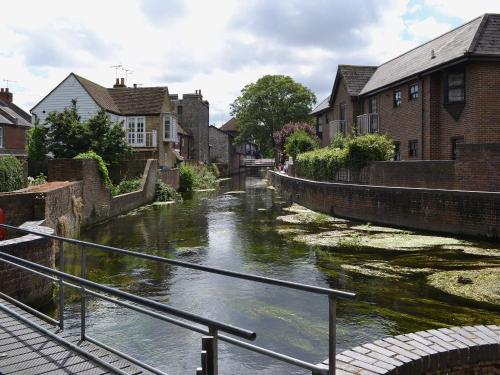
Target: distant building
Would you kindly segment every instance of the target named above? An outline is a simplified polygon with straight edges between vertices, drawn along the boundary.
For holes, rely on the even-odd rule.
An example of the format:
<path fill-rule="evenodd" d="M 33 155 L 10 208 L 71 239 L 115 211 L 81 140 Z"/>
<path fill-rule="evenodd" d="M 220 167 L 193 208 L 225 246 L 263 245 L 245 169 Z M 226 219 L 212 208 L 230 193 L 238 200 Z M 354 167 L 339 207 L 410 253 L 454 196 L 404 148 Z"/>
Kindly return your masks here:
<path fill-rule="evenodd" d="M 337 132 L 345 134 L 388 133 L 396 142 L 396 160 L 437 160 L 455 159 L 457 155 L 457 145 L 464 143 L 471 144 L 500 143 L 500 14 L 486 14 L 467 23 L 376 67 L 339 65 L 330 97 L 322 101 L 310 114 L 315 117 L 318 136 L 322 138 L 322 145 L 328 145 Z"/>
<path fill-rule="evenodd" d="M 181 156 L 174 150 L 174 143 L 178 142 L 177 116 L 171 102 L 167 87 L 127 87 L 122 79 L 117 78 L 113 88 L 106 88 L 75 74 L 71 73 L 57 86 L 32 108 L 33 121 L 39 120 L 44 123 L 49 113 L 53 111 L 62 112 L 65 108 L 70 107 L 73 99 L 77 99 L 77 110 L 83 121 L 94 116 L 100 109 L 104 109 L 112 120 L 123 123 L 127 141 L 133 149 L 135 158 L 158 158 L 160 166 L 169 167 L 174 167 Z"/>
<path fill-rule="evenodd" d="M 236 151 L 241 154 L 248 158 L 257 158 L 261 156 L 259 150 L 258 145 L 252 142 L 241 142 L 243 143 L 234 144 Z M 231 136 L 231 142 L 234 143 L 234 139 L 239 133 L 236 124 L 236 118 L 232 118 L 221 126 L 220 129 Z"/>
<path fill-rule="evenodd" d="M 13 103 L 13 95 L 8 88 L 0 88 L 0 155 L 26 156 L 27 132 L 31 126 L 31 116 L 26 112 Z"/>
<path fill-rule="evenodd" d="M 183 94 L 182 99 L 180 99 L 178 94 L 174 94 L 170 95 L 174 110 L 181 125 L 185 132 L 189 134 L 189 145 L 185 147 L 189 150 L 189 159 L 200 161 L 207 163 L 209 162 L 209 102 L 204 100 L 200 90 L 195 90 L 195 94 Z"/>

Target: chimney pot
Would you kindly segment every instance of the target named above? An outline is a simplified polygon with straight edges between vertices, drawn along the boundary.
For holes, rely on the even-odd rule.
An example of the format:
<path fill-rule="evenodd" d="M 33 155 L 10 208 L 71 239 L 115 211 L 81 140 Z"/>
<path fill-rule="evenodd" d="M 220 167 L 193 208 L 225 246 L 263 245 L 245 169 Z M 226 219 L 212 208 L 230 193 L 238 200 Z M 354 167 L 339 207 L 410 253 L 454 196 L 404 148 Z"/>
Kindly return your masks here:
<path fill-rule="evenodd" d="M 120 83 L 123 87 L 125 85 L 124 78 L 121 78 Z"/>
<path fill-rule="evenodd" d="M 115 85 L 119 85 L 120 84 L 119 79 L 120 78 L 116 78 L 116 80 Z"/>
<path fill-rule="evenodd" d="M 137 88 L 137 84 L 135 82 L 133 85 L 133 88 Z"/>
<path fill-rule="evenodd" d="M 4 92 L 4 87 L 3 89 L 2 87 L 0 92 Z"/>
<path fill-rule="evenodd" d="M 5 88 L 5 92 L 9 92 L 9 88 L 7 88 L 9 87 Z"/>

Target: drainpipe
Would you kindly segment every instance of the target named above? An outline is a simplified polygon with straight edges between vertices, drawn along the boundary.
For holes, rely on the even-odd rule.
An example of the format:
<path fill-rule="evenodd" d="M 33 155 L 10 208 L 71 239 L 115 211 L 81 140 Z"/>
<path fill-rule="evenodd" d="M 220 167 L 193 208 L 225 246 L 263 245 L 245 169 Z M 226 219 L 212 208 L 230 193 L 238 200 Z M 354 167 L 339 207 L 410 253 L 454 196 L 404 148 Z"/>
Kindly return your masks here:
<path fill-rule="evenodd" d="M 424 86 L 424 78 L 420 78 L 421 86 L 421 136 L 421 142 L 422 146 L 421 159 L 424 160 L 425 158 L 425 125 L 424 127 L 425 121 L 425 116 L 424 91 L 425 93 Z M 429 157 L 430 155 L 430 149 L 429 151 Z"/>

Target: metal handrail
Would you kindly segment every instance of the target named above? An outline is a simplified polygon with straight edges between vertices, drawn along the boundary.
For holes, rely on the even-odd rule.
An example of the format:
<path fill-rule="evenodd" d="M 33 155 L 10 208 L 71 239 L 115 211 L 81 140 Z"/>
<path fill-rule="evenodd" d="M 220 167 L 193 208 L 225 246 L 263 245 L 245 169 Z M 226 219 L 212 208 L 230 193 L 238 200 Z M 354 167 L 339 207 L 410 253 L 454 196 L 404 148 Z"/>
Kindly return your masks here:
<path fill-rule="evenodd" d="M 86 248 L 91 247 L 110 252 L 114 252 L 169 264 L 251 281 L 319 294 L 328 296 L 329 316 L 329 343 L 328 347 L 329 359 L 327 370 L 323 365 L 312 364 L 290 356 L 241 341 L 234 338 L 218 334 L 218 329 L 233 334 L 232 332 L 206 324 L 209 328 L 208 331 L 180 320 L 169 317 L 127 302 L 122 301 L 88 290 L 83 287 L 69 283 L 61 277 L 57 278 L 61 284 L 59 297 L 60 305 L 64 305 L 64 298 L 63 285 L 81 289 L 82 340 L 87 339 L 98 344 L 105 345 L 85 336 L 85 296 L 89 294 L 99 297 L 171 323 L 204 334 L 211 334 L 211 341 L 213 357 L 210 359 L 215 370 L 212 374 L 217 374 L 217 343 L 218 339 L 232 344 L 294 365 L 311 371 L 315 374 L 330 375 L 335 374 L 336 332 L 336 298 L 351 299 L 356 298 L 354 293 L 265 277 L 195 264 L 103 245 L 48 234 L 4 224 L 0 224 L 3 228 L 48 238 L 59 241 L 61 246 L 60 267 L 64 270 L 63 246 L 65 242 L 82 246 L 82 278 L 67 274 L 67 279 L 84 280 L 83 285 L 100 288 L 111 288 L 86 280 Z M 141 299 L 150 302 L 144 305 L 157 310 L 157 302 L 145 299 L 128 293 L 115 290 L 127 300 L 141 304 Z M 5 260 L 5 254 L 0 254 L 0 260 L 30 270 L 27 266 L 23 266 L 22 263 L 30 265 L 31 262 L 18 258 L 21 264 Z M 38 270 L 47 270 L 52 274 L 61 272 L 33 263 Z M 125 355 L 126 359 L 150 369 L 151 367 L 131 357 Z M 63 328 L 63 321 L 62 306 L 60 308 L 60 318 L 59 325 Z M 162 311 L 175 316 L 177 314 L 167 311 Z M 109 294 L 120 297 L 122 296 L 110 292 Z M 226 328 L 239 328 L 227 325 Z M 33 271 L 42 275 L 44 273 Z M 46 277 L 54 279 L 51 275 Z M 162 374 L 159 370 L 154 372 Z M 178 309 L 168 307 L 174 310 Z"/>
<path fill-rule="evenodd" d="M 123 249 L 64 237 L 52 235 L 0 223 L 0 227 L 25 233 L 43 236 L 43 237 L 83 246 L 93 247 L 107 251 L 119 253 L 136 257 L 165 263 L 177 266 L 194 269 L 236 278 L 247 280 L 309 292 L 325 295 L 331 295 L 339 298 L 348 299 L 354 299 L 357 295 L 354 293 L 328 288 L 313 286 L 301 283 L 292 282 L 245 273 L 237 272 L 219 268 L 211 267 L 183 261 L 175 260 L 167 258 Z"/>

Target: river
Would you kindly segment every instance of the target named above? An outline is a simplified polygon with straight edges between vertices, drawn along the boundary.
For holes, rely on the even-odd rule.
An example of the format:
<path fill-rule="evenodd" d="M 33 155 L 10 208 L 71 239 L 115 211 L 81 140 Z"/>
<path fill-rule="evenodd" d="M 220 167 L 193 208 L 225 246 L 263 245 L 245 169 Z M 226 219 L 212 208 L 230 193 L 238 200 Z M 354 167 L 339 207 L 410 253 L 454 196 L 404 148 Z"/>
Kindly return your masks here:
<path fill-rule="evenodd" d="M 484 263 L 491 267 L 500 265 L 498 258 L 444 251 L 389 252 L 333 250 L 291 240 L 290 235 L 277 231 L 284 226 L 276 218 L 287 213 L 282 210 L 290 205 L 267 187 L 262 175 L 258 173 L 223 181 L 218 192 L 197 193 L 181 202 L 166 206 L 149 206 L 92 227 L 81 234 L 81 239 L 196 263 L 320 286 L 344 289 L 358 293 L 357 301 L 340 301 L 338 308 L 338 351 L 386 336 L 449 325 L 482 324 L 499 323 L 498 310 L 494 305 L 470 303 L 428 286 L 424 275 L 409 272 L 405 277 L 391 278 L 350 272 L 341 265 L 378 261 L 414 267 L 432 267 L 443 269 L 459 264 L 474 267 Z M 130 257 L 90 250 L 87 257 L 88 278 L 185 310 L 256 331 L 258 336 L 256 344 L 315 363 L 327 358 L 327 297 L 181 268 L 158 264 Z M 95 298 L 88 298 L 87 334 L 171 374 L 194 374 L 200 360 L 201 335 L 143 315 Z M 309 374 L 304 370 L 220 342 L 220 374 Z M 78 295 L 68 289 L 65 311 L 67 329 L 79 329 L 79 311 Z M 65 271 L 79 276 L 79 252 L 67 246 Z M 241 193 L 224 194 L 229 191 L 245 191 Z"/>

